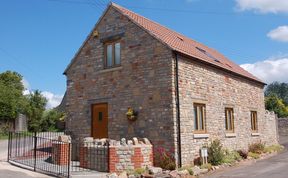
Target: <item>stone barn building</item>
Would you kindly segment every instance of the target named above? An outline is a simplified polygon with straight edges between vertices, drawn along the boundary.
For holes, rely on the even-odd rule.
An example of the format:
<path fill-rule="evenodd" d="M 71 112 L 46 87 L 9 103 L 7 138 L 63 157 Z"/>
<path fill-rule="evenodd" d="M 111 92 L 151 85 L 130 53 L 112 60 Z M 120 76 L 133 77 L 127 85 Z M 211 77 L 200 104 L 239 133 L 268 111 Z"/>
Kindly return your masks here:
<path fill-rule="evenodd" d="M 247 149 L 250 143 L 260 141 L 270 144 L 278 143 L 276 119 L 274 115 L 265 111 L 263 89 L 265 84 L 217 51 L 122 7 L 112 2 L 107 8 L 64 72 L 67 77 L 67 89 L 65 99 L 67 116 L 66 127 L 78 138 L 89 136 L 96 138 L 107 138 L 116 139 L 138 137 L 147 137 L 156 148 L 162 147 L 174 154 L 178 165 L 192 163 L 195 158 L 199 156 L 199 149 L 214 139 L 219 138 L 224 146 L 231 149 Z"/>

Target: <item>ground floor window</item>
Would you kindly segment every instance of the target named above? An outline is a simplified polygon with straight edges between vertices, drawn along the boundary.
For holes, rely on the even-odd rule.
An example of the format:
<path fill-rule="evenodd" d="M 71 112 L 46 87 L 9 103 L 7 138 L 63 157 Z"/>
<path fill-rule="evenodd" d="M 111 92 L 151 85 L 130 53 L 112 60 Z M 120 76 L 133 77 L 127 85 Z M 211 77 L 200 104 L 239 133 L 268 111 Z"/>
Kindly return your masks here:
<path fill-rule="evenodd" d="M 225 125 L 226 131 L 230 132 L 234 132 L 234 113 L 233 108 L 225 108 Z"/>
<path fill-rule="evenodd" d="M 202 133 L 206 132 L 206 123 L 205 104 L 203 104 L 195 103 L 194 106 L 194 126 L 195 132 L 204 132 Z"/>
<path fill-rule="evenodd" d="M 258 127 L 257 112 L 255 111 L 251 111 L 251 127 L 252 131 L 256 132 L 257 130 L 258 132 Z"/>

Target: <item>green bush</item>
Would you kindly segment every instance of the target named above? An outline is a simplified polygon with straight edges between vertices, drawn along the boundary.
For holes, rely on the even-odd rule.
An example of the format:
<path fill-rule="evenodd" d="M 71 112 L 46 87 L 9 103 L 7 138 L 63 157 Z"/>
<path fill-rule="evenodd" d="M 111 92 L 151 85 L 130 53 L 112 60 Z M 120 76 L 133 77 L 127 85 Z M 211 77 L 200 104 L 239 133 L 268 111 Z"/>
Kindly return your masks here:
<path fill-rule="evenodd" d="M 218 139 L 217 139 L 213 141 L 208 148 L 208 162 L 212 164 L 213 165 L 220 165 L 223 161 L 224 155 L 224 151 L 222 149 L 222 145 Z"/>
<path fill-rule="evenodd" d="M 11 127 L 12 126 L 8 123 L 10 122 L 7 122 L 0 125 L 0 134 L 4 136 L 7 136 Z"/>
<path fill-rule="evenodd" d="M 250 152 L 259 154 L 264 153 L 265 145 L 263 143 L 259 142 L 258 143 L 254 143 L 250 145 L 249 146 L 248 152 L 249 151 Z"/>
<path fill-rule="evenodd" d="M 268 146 L 264 148 L 264 152 L 266 153 L 279 152 L 283 150 L 283 146 L 281 145 L 270 145 L 272 146 Z"/>
<path fill-rule="evenodd" d="M 248 152 L 248 156 L 254 159 L 259 159 L 260 158 L 260 154 L 251 152 Z"/>
<path fill-rule="evenodd" d="M 223 159 L 223 163 L 227 163 L 231 164 L 236 162 L 237 161 L 243 160 L 242 159 L 242 158 L 238 152 L 236 151 L 226 151 L 225 155 Z"/>
<path fill-rule="evenodd" d="M 208 169 L 210 171 L 212 169 L 212 165 L 209 163 L 205 164 L 204 164 L 200 166 L 200 169 Z"/>
<path fill-rule="evenodd" d="M 239 150 L 237 151 L 242 158 L 243 159 L 247 159 L 248 155 L 248 152 L 244 150 Z"/>

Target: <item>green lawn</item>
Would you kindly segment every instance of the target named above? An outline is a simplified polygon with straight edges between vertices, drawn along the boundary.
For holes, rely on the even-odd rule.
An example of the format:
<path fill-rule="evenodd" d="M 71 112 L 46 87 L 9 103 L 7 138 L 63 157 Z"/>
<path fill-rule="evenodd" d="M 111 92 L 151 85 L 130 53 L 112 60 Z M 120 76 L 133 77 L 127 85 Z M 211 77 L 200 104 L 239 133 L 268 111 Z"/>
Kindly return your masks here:
<path fill-rule="evenodd" d="M 0 140 L 4 140 L 8 139 L 8 135 L 4 134 L 0 134 Z"/>

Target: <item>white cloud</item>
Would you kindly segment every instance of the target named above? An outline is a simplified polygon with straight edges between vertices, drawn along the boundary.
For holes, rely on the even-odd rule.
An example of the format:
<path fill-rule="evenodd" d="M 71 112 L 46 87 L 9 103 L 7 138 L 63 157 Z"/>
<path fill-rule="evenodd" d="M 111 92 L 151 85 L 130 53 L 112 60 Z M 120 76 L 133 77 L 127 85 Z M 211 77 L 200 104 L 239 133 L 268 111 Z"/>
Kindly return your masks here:
<path fill-rule="evenodd" d="M 251 10 L 263 13 L 288 13 L 288 0 L 236 0 L 237 6 L 240 10 L 244 11 L 245 10 Z"/>
<path fill-rule="evenodd" d="M 279 26 L 278 28 L 274 29 L 267 34 L 268 37 L 274 40 L 284 42 L 288 42 L 288 26 Z"/>
<path fill-rule="evenodd" d="M 46 98 L 47 98 L 47 102 L 48 100 L 46 107 L 48 109 L 50 109 L 56 107 L 61 103 L 63 96 L 64 95 L 58 95 L 48 91 L 44 91 L 43 93 L 42 91 L 42 95 Z"/>
<path fill-rule="evenodd" d="M 24 86 L 25 89 L 29 89 L 30 87 L 30 85 L 28 81 L 24 78 L 22 78 L 22 81 L 21 81 Z"/>
<path fill-rule="evenodd" d="M 51 109 L 58 106 L 61 102 L 64 95 L 55 94 L 51 92 L 47 91 L 44 91 L 40 93 L 47 99 L 47 102 L 46 109 Z M 24 86 L 23 96 L 24 95 L 28 95 L 34 92 L 31 89 L 30 83 L 24 78 L 23 77 L 22 82 Z"/>
<path fill-rule="evenodd" d="M 263 61 L 259 61 L 255 63 L 249 64 L 242 64 L 241 67 L 248 71 L 268 84 L 274 81 L 284 82 L 288 82 L 288 57 L 282 57 L 284 58 L 272 59 L 268 59 Z"/>
<path fill-rule="evenodd" d="M 24 78 L 22 78 L 22 81 L 21 81 L 24 87 L 23 95 L 27 95 L 30 94 L 30 85 L 28 81 Z"/>

